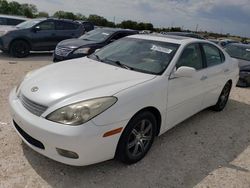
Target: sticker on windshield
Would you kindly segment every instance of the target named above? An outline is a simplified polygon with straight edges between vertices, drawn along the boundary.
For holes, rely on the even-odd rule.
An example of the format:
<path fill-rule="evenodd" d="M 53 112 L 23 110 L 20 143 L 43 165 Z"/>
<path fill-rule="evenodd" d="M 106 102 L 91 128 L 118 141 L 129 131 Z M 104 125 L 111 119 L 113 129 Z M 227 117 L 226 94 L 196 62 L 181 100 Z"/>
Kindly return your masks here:
<path fill-rule="evenodd" d="M 246 49 L 246 51 L 250 52 L 250 49 Z"/>
<path fill-rule="evenodd" d="M 107 35 L 108 36 L 110 34 L 106 33 L 102 33 L 103 35 Z"/>
<path fill-rule="evenodd" d="M 174 50 L 172 50 L 168 48 L 160 47 L 161 46 L 152 45 L 151 50 L 160 52 L 169 54 Z"/>

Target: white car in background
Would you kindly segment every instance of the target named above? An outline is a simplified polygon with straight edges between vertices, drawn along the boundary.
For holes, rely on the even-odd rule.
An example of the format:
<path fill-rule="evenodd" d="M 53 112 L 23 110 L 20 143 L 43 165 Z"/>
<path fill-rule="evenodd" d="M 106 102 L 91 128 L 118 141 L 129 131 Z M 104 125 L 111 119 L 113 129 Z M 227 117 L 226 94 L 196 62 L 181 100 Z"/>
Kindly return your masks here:
<path fill-rule="evenodd" d="M 209 107 L 216 111 L 221 111 L 227 103 L 231 88 L 236 85 L 239 75 L 239 70 L 237 61 L 233 59 L 219 47 L 208 41 L 177 36 L 149 35 L 133 35 L 117 41 L 107 46 L 90 56 L 47 66 L 28 74 L 20 85 L 12 90 L 9 97 L 14 128 L 26 144 L 36 151 L 50 158 L 63 163 L 79 166 L 87 165 L 111 159 L 115 157 L 121 161 L 130 164 L 141 160 L 149 150 L 155 138 L 189 117 L 202 110 Z"/>

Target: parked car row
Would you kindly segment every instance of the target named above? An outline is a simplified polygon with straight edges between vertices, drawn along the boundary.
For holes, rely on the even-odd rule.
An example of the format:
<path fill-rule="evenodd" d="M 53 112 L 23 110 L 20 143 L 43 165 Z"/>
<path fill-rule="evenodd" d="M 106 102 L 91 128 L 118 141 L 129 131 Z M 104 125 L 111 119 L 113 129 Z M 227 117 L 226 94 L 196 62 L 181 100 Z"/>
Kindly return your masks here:
<path fill-rule="evenodd" d="M 181 36 L 193 38 L 200 39 L 204 39 L 205 41 L 205 38 L 195 33 L 191 32 L 162 32 L 162 34 L 168 35 Z"/>
<path fill-rule="evenodd" d="M 225 48 L 228 44 L 237 43 L 241 43 L 235 40 L 229 39 L 219 39 L 221 40 L 217 39 L 209 39 L 209 41 L 210 41 L 218 45 L 219 45 L 223 48 Z"/>
<path fill-rule="evenodd" d="M 244 44 L 235 43 L 227 45 L 225 49 L 228 54 L 239 61 L 240 75 L 239 82 L 238 80 L 237 86 L 243 87 L 247 87 L 250 86 L 250 45 L 248 44 Z"/>

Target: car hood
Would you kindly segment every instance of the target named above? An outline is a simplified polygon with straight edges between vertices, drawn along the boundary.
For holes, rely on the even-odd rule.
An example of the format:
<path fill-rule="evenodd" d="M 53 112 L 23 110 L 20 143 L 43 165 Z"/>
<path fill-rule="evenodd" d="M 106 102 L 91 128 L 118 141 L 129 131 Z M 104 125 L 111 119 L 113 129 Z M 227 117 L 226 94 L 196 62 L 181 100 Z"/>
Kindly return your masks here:
<path fill-rule="evenodd" d="M 30 100 L 43 105 L 50 106 L 59 102 L 67 99 L 81 95 L 80 99 L 83 100 L 106 96 L 112 96 L 120 91 L 133 86 L 152 79 L 156 77 L 155 75 L 147 74 L 125 69 L 86 58 L 80 58 L 73 60 L 65 61 L 57 64 L 53 64 L 37 70 L 31 73 L 25 78 L 20 87 L 21 93 Z M 37 87 L 38 90 L 34 92 L 33 87 Z"/>
<path fill-rule="evenodd" d="M 250 61 L 242 60 L 243 59 L 238 59 L 239 63 L 240 70 L 250 70 Z"/>
<path fill-rule="evenodd" d="M 96 44 L 96 42 L 95 41 L 91 41 L 80 39 L 69 39 L 65 40 L 59 43 L 58 46 L 61 47 L 72 48 L 76 49 L 74 48 L 79 48 L 79 47 L 92 44 Z"/>

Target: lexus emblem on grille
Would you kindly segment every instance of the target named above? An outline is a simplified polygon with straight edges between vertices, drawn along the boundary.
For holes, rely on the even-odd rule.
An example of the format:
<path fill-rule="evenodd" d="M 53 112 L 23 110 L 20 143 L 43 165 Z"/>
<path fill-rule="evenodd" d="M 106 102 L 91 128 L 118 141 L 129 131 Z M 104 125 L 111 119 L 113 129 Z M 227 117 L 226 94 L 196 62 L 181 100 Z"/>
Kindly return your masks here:
<path fill-rule="evenodd" d="M 35 86 L 36 87 L 32 87 L 31 90 L 31 92 L 36 92 L 40 89 L 39 88 Z"/>

